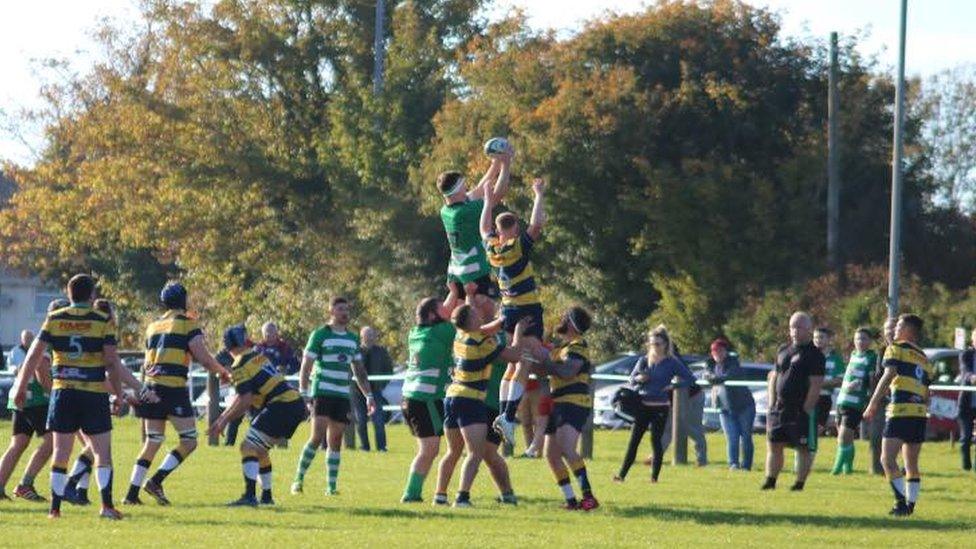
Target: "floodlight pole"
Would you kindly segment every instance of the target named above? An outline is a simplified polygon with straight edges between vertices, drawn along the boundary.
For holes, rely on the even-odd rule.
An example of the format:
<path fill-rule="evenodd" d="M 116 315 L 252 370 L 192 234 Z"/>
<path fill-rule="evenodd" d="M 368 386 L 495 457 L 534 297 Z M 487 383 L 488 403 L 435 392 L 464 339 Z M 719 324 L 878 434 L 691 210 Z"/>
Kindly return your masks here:
<path fill-rule="evenodd" d="M 895 115 L 893 141 L 892 175 L 889 254 L 889 280 L 887 306 L 888 317 L 893 317 L 898 314 L 899 308 L 900 252 L 902 225 L 902 208 L 903 168 L 902 164 L 903 144 L 905 65 L 907 0 L 901 0 L 899 47 L 895 103 Z"/>

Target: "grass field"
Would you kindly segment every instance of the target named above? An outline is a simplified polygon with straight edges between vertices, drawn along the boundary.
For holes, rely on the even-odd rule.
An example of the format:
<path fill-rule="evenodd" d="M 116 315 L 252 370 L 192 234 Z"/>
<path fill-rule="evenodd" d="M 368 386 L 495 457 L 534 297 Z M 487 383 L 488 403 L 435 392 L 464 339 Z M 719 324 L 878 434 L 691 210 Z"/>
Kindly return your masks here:
<path fill-rule="evenodd" d="M 236 449 L 202 447 L 166 483 L 173 506 L 166 508 L 150 503 L 140 508 L 122 508 L 127 517 L 121 523 L 98 520 L 96 507 L 80 508 L 65 504 L 63 519 L 53 522 L 46 519 L 46 506 L 18 501 L 0 503 L 0 545 L 22 547 L 40 545 L 87 546 L 115 544 L 150 546 L 324 546 L 338 541 L 353 546 L 522 546 L 554 543 L 558 547 L 601 546 L 692 546 L 737 545 L 960 546 L 969 545 L 976 528 L 974 477 L 958 470 L 956 452 L 943 442 L 926 445 L 921 458 L 925 480 L 916 516 L 896 521 L 885 514 L 892 501 L 886 483 L 862 472 L 848 477 L 831 477 L 826 470 L 833 458 L 834 444 L 826 440 L 805 492 L 789 493 L 792 475 L 784 475 L 776 492 L 759 492 L 762 472 L 729 472 L 724 465 L 724 441 L 719 433 L 709 436 L 711 465 L 706 468 L 665 466 L 659 484 L 651 485 L 646 468 L 636 464 L 625 484 L 611 484 L 626 440 L 624 432 L 596 434 L 596 458 L 588 466 L 601 508 L 591 513 L 557 511 L 561 498 L 543 461 L 511 460 L 513 481 L 523 503 L 515 509 L 496 505 L 488 474 L 482 469 L 473 492 L 474 509 L 432 508 L 428 503 L 405 505 L 398 502 L 415 445 L 403 425 L 390 428 L 390 453 L 343 452 L 339 496 L 324 496 L 324 455 L 318 455 L 307 480 L 305 496 L 290 496 L 287 491 L 308 427 L 302 426 L 288 449 L 273 451 L 277 508 L 228 509 L 223 506 L 243 490 L 238 455 Z M 132 418 L 115 422 L 116 499 L 123 497 L 138 444 L 138 425 Z M 867 451 L 859 441 L 856 465 L 864 471 Z M 48 495 L 47 470 L 38 481 L 38 490 Z M 757 456 L 760 463 L 766 444 L 757 436 Z M 424 496 L 429 500 L 434 481 L 429 477 Z M 0 429 L 10 432 L 6 421 Z"/>

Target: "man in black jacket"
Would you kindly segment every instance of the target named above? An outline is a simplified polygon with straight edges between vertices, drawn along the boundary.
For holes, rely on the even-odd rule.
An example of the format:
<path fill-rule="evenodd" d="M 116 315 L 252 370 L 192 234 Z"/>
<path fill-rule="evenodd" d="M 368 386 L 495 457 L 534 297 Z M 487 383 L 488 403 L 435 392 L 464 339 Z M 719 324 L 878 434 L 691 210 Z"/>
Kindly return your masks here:
<path fill-rule="evenodd" d="M 957 419 L 960 427 L 960 447 L 962 468 L 967 471 L 973 469 L 971 450 L 974 432 L 974 420 L 976 420 L 976 399 L 971 391 L 960 391 L 958 399 L 958 407 L 959 411 Z M 957 384 L 964 386 L 971 386 L 976 385 L 976 329 L 971 334 L 971 346 L 960 354 L 959 363 L 959 374 L 956 379 Z"/>

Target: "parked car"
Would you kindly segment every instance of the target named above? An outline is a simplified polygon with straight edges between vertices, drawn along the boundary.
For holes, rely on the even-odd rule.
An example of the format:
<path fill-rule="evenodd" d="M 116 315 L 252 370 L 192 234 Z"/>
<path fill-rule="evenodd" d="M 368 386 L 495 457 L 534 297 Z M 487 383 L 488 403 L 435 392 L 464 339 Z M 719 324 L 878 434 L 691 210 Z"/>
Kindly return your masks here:
<path fill-rule="evenodd" d="M 616 416 L 611 407 L 612 398 L 619 388 L 628 383 L 624 381 L 594 380 L 594 426 L 615 429 L 628 425 L 625 421 Z M 594 368 L 595 373 L 605 374 L 629 375 L 641 355 L 631 353 L 619 356 Z M 751 388 L 758 410 L 754 426 L 755 431 L 764 431 L 766 418 L 765 409 L 768 399 L 765 386 Z M 716 430 L 720 428 L 718 413 L 712 401 L 712 393 L 707 387 L 703 387 L 705 395 L 705 405 L 706 411 L 703 418 L 703 423 L 707 429 Z M 770 364 L 746 362 L 742 364 L 746 380 L 765 381 L 768 373 L 773 368 Z M 701 379 L 705 366 L 705 358 L 700 355 L 682 355 L 682 360 L 686 362 L 697 378 Z"/>
<path fill-rule="evenodd" d="M 958 414 L 958 401 L 959 391 L 932 391 L 930 395 L 929 408 L 929 417 L 927 425 L 927 437 L 931 439 L 940 439 L 958 435 L 958 425 L 956 421 Z M 954 385 L 959 366 L 958 360 L 961 350 L 950 348 L 925 348 L 924 351 L 928 359 L 935 369 L 933 384 L 944 385 Z"/>

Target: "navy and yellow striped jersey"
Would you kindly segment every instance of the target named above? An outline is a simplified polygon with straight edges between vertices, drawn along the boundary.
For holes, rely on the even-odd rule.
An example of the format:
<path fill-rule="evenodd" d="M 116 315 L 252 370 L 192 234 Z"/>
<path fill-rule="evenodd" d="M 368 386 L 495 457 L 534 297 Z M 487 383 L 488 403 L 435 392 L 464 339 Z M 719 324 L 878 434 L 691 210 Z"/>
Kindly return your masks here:
<path fill-rule="evenodd" d="M 235 358 L 232 368 L 232 380 L 236 391 L 239 395 L 250 394 L 254 395 L 251 406 L 253 410 L 258 410 L 269 404 L 277 402 L 292 402 L 302 398 L 297 390 L 288 383 L 262 352 L 253 350 Z"/>
<path fill-rule="evenodd" d="M 502 297 L 502 303 L 506 306 L 518 306 L 538 304 L 540 301 L 534 275 L 534 271 L 529 256 L 534 244 L 533 240 L 526 231 L 522 231 L 518 237 L 507 241 L 502 241 L 495 233 L 491 233 L 485 242 L 490 264 L 497 269 L 497 274 Z"/>
<path fill-rule="evenodd" d="M 491 373 L 490 365 L 502 352 L 505 348 L 494 336 L 485 334 L 479 330 L 470 332 L 458 330 L 453 346 L 453 352 L 455 359 L 455 367 L 453 375 L 453 380 L 446 392 L 446 397 L 464 397 L 484 401 Z"/>
<path fill-rule="evenodd" d="M 892 368 L 896 370 L 896 376 L 890 385 L 891 399 L 887 409 L 887 417 L 891 418 L 910 417 L 917 417 L 926 418 L 927 412 L 928 390 L 934 371 L 923 351 L 911 343 L 903 341 L 897 341 L 886 349 L 883 361 L 883 368 Z"/>
<path fill-rule="evenodd" d="M 554 403 L 558 404 L 562 403 L 575 405 L 588 408 L 592 407 L 592 402 L 590 391 L 591 366 L 587 344 L 583 338 L 577 338 L 556 348 L 552 354 L 552 361 L 558 363 L 564 363 L 570 358 L 580 360 L 583 364 L 577 374 L 569 378 L 564 378 L 554 375 L 549 375 L 551 395 Z"/>
<path fill-rule="evenodd" d="M 107 393 L 104 351 L 105 346 L 115 346 L 117 341 L 115 325 L 106 314 L 96 310 L 86 303 L 79 303 L 48 313 L 38 338 L 49 346 L 52 355 L 53 389 L 75 389 L 99 393 Z"/>
<path fill-rule="evenodd" d="M 169 310 L 161 317 L 149 324 L 146 331 L 146 342 L 145 359 L 143 368 L 147 384 L 178 388 L 186 387 L 191 355 L 188 344 L 195 338 L 202 335 L 202 331 L 196 321 L 181 311 Z"/>

